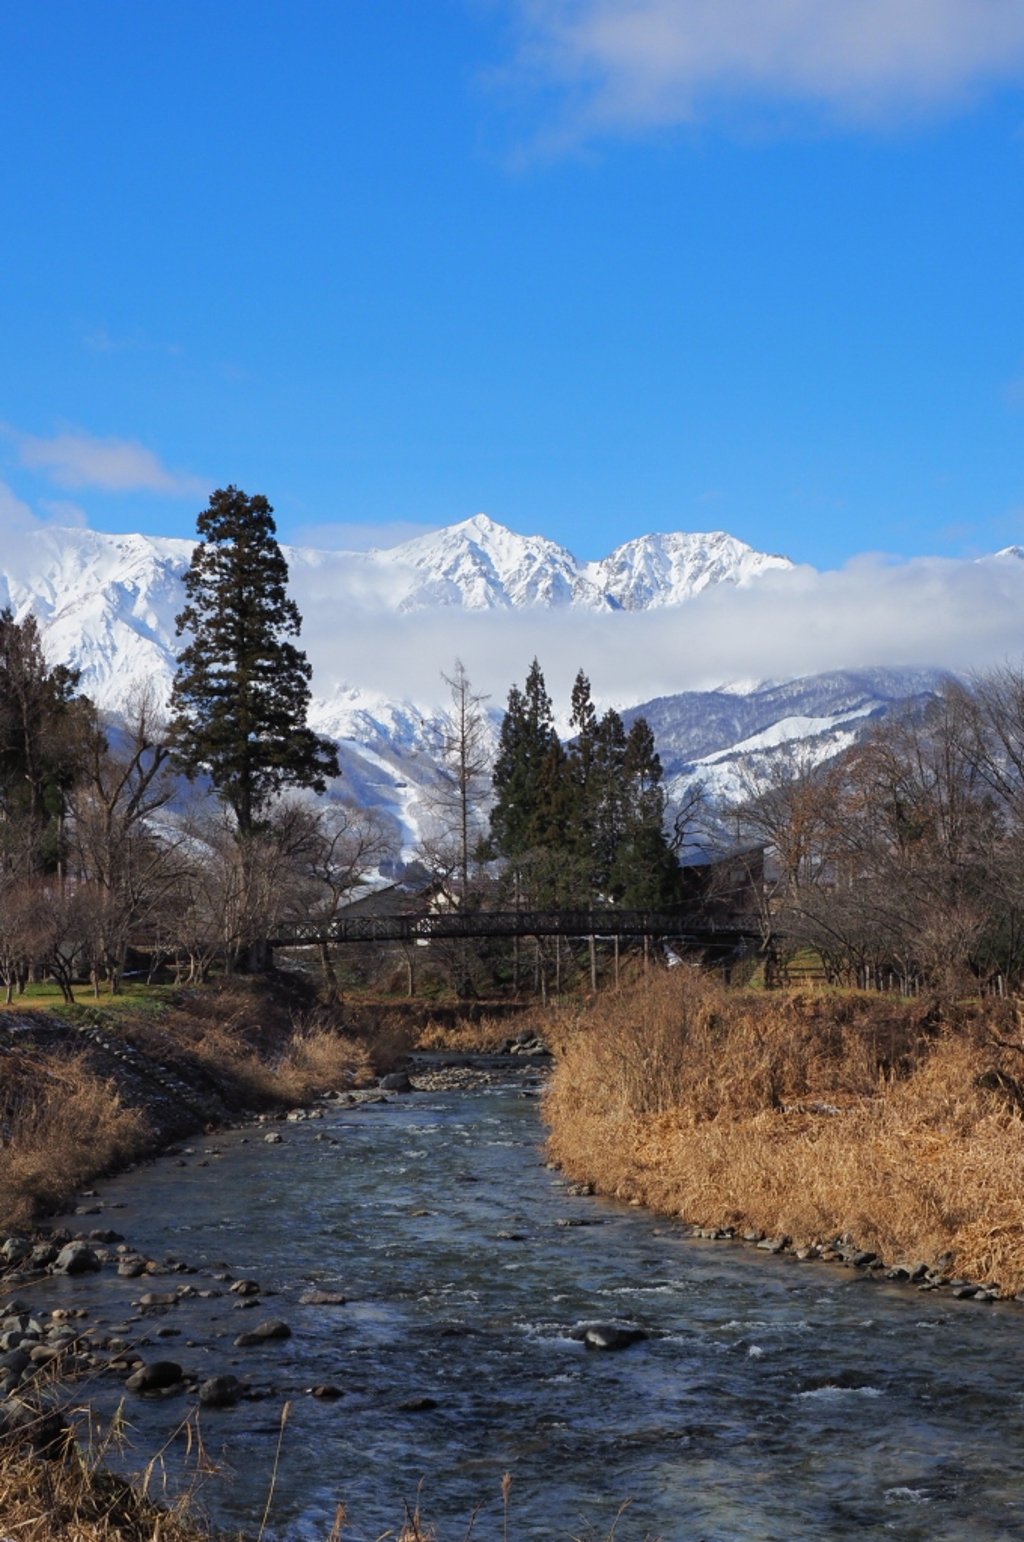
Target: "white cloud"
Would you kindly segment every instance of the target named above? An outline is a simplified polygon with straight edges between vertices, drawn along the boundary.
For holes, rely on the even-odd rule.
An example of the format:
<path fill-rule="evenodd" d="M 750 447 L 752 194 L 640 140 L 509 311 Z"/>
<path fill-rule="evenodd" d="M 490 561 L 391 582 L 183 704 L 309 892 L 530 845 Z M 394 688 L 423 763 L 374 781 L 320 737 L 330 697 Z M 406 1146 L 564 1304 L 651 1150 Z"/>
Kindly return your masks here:
<path fill-rule="evenodd" d="M 303 640 L 315 668 L 316 696 L 329 699 L 343 684 L 428 706 L 444 697 L 439 672 L 461 656 L 477 688 L 489 692 L 500 707 L 513 680 L 521 681 L 535 653 L 540 659 L 559 708 L 566 707 L 575 671 L 584 666 L 601 701 L 623 705 L 689 689 L 708 689 L 732 680 L 786 679 L 831 669 L 872 665 L 918 665 L 965 670 L 1024 655 L 1024 561 L 1011 556 L 974 561 L 922 558 L 894 564 L 866 555 L 837 571 L 820 573 L 809 567 L 767 574 L 748 587 L 721 586 L 706 590 L 677 609 L 612 614 L 568 609 L 476 613 L 455 608 L 402 616 L 338 602 L 327 594 L 305 593 L 297 571 L 293 588 L 304 617 Z"/>
<path fill-rule="evenodd" d="M 88 527 L 88 515 L 81 506 L 67 499 L 39 499 L 39 506 L 49 521 L 58 526 L 84 528 Z"/>
<path fill-rule="evenodd" d="M 844 121 L 883 122 L 925 109 L 961 104 L 986 84 L 1024 77 L 1024 4 L 1019 0 L 511 0 L 520 24 L 519 68 L 533 79 L 569 90 L 567 136 L 613 128 L 674 124 L 698 117 L 715 101 L 741 98 L 804 103 Z"/>
<path fill-rule="evenodd" d="M 0 534 L 6 534 L 34 529 L 38 527 L 40 522 L 29 506 L 15 494 L 8 484 L 0 481 Z"/>
<path fill-rule="evenodd" d="M 380 523 L 350 522 L 309 523 L 290 529 L 287 535 L 288 544 L 332 551 L 366 551 L 372 548 L 388 549 L 414 537 L 421 536 L 438 529 L 439 525 L 400 520 L 392 520 Z"/>
<path fill-rule="evenodd" d="M 201 479 L 167 469 L 154 452 L 137 440 L 93 436 L 83 430 L 69 429 L 47 438 L 15 432 L 20 460 L 27 467 L 44 471 L 51 481 L 64 488 L 96 487 L 106 491 L 147 491 L 173 495 L 201 495 L 209 490 Z"/>

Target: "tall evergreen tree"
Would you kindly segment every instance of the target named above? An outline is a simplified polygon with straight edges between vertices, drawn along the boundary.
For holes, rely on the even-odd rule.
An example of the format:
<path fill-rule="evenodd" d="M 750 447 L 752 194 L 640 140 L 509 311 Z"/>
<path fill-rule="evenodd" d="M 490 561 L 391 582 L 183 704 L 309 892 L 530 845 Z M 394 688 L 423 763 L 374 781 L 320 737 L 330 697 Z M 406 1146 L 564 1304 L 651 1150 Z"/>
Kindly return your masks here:
<path fill-rule="evenodd" d="M 551 702 L 538 661 L 533 660 L 523 691 L 513 684 L 509 694 L 493 776 L 495 802 L 491 815 L 491 836 L 500 854 L 514 859 L 535 848 L 556 843 L 564 834 L 566 820 L 564 756 L 553 722 Z"/>
<path fill-rule="evenodd" d="M 625 740 L 622 768 L 624 787 L 625 820 L 610 876 L 611 885 L 619 902 L 631 908 L 653 908 L 670 903 L 679 896 L 679 863 L 664 830 L 667 798 L 662 780 L 663 768 L 655 747 L 654 735 L 645 718 L 635 719 Z"/>
<path fill-rule="evenodd" d="M 311 669 L 305 654 L 286 639 L 300 635 L 301 619 L 295 603 L 286 596 L 288 568 L 277 542 L 271 506 L 261 494 L 250 498 L 234 485 L 214 492 L 197 521 L 199 540 L 184 580 L 188 602 L 176 621 L 178 635 L 191 634 L 191 640 L 180 654 L 172 696 L 177 764 L 191 777 L 205 771 L 234 812 L 240 836 L 249 836 L 258 828 L 272 799 L 287 785 L 325 790 L 326 778 L 339 775 L 337 752 L 331 741 L 319 737 L 306 725 Z"/>
<path fill-rule="evenodd" d="M 3 850 L 10 853 L 12 836 L 23 860 L 38 868 L 53 869 L 61 860 L 61 835 L 66 797 L 78 771 L 82 746 L 95 717 L 92 702 L 75 694 L 80 673 L 63 665 L 50 666 L 44 655 L 36 619 L 31 614 L 17 623 L 10 608 L 0 610 L 0 818 L 6 826 Z"/>

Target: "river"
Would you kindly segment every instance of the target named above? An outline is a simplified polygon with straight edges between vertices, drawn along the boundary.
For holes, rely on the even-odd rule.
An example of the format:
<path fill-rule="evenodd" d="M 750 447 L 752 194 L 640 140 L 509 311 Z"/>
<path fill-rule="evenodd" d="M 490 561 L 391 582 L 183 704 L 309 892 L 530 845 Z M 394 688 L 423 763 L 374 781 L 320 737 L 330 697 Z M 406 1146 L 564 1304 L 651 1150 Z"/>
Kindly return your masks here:
<path fill-rule="evenodd" d="M 38 1307 L 78 1304 L 111 1330 L 180 1330 L 144 1349 L 147 1358 L 170 1357 L 205 1376 L 230 1370 L 274 1389 L 267 1399 L 201 1415 L 206 1449 L 228 1468 L 203 1486 L 206 1508 L 217 1523 L 257 1529 L 264 1508 L 285 1397 L 291 1401 L 267 1538 L 324 1540 L 341 1499 L 347 1508 L 346 1537 L 372 1539 L 401 1523 L 403 1501 L 419 1502 L 443 1542 L 462 1542 L 472 1510 L 483 1501 L 473 1535 L 485 1542 L 502 1538 L 501 1475 L 510 1471 L 509 1539 L 604 1536 L 623 1502 L 619 1542 L 655 1535 L 672 1542 L 772 1542 L 849 1537 L 961 1542 L 1024 1537 L 1024 1315 L 1019 1307 L 945 1301 L 844 1270 L 684 1236 L 684 1228 L 610 1201 L 567 1196 L 564 1179 L 544 1166 L 538 1104 L 513 1076 L 506 1084 L 460 1092 L 420 1093 L 358 1108 L 332 1108 L 323 1120 L 282 1127 L 283 1143 L 269 1146 L 253 1128 L 199 1141 L 183 1168 L 171 1157 L 101 1184 L 105 1218 L 148 1256 L 181 1258 L 203 1270 L 187 1282 L 225 1291 L 218 1299 L 193 1299 L 141 1324 L 129 1304 L 144 1290 L 185 1280 L 55 1279 L 22 1292 Z M 128 1401 L 137 1459 L 159 1447 L 188 1407 L 183 1394 Z M 618 1318 L 643 1326 L 651 1337 L 619 1353 L 588 1352 L 569 1334 L 577 1323 Z M 208 1277 L 222 1265 L 276 1293 L 251 1312 Z M 232 1337 L 269 1315 L 286 1319 L 294 1336 L 259 1348 L 234 1349 Z M 297 1297 L 312 1286 L 345 1292 L 345 1306 L 299 1306 Z M 305 1389 L 328 1381 L 345 1395 L 321 1402 Z M 116 1396 L 101 1379 L 96 1406 L 110 1409 Z M 414 1412 L 399 1405 L 420 1397 L 437 1405 Z"/>

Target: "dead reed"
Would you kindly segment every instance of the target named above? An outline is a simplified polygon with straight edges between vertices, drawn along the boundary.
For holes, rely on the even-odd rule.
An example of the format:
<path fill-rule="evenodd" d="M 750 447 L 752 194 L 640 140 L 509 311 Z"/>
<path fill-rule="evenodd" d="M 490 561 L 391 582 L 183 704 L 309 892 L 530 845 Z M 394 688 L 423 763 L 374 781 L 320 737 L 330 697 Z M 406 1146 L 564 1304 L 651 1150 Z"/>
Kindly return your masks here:
<path fill-rule="evenodd" d="M 951 1251 L 956 1272 L 1014 1293 L 1024 1287 L 1024 1119 L 1024 1035 L 1013 1003 L 941 1005 L 868 994 L 728 992 L 691 971 L 678 971 L 598 999 L 563 1046 L 546 1102 L 551 1152 L 572 1177 L 700 1225 L 750 1227 L 810 1244 L 847 1232 L 891 1263 L 928 1261 Z"/>
<path fill-rule="evenodd" d="M 58 1058 L 31 1053 L 4 1056 L 0 1086 L 0 1221 L 10 1226 L 25 1225 L 36 1211 L 55 1207 L 92 1176 L 133 1158 L 146 1144 L 146 1126 L 140 1111 L 123 1106 L 112 1083 L 96 1074 L 83 1053 Z"/>
<path fill-rule="evenodd" d="M 0 1536 L 7 1542 L 126 1542 L 217 1542 L 214 1534 L 194 1513 L 196 1483 L 205 1464 L 201 1446 L 196 1445 L 196 1479 L 188 1483 L 177 1500 L 154 1499 L 149 1491 L 158 1462 L 153 1460 L 139 1479 L 131 1481 L 112 1472 L 106 1464 L 112 1447 L 119 1442 L 119 1427 L 115 1419 L 101 1441 L 83 1448 L 70 1439 L 59 1453 L 42 1458 L 28 1441 L 17 1443 L 9 1439 L 0 1443 Z"/>
<path fill-rule="evenodd" d="M 303 1104 L 322 1092 L 364 1082 L 373 1074 L 368 1042 L 348 1036 L 315 1011 L 302 1015 L 254 989 L 194 991 L 156 1012 L 124 1013 L 103 1022 L 105 1030 L 160 1066 L 172 1069 L 185 1087 L 196 1087 L 206 1099 L 213 1093 L 225 1119 L 249 1110 Z M 83 1183 L 153 1150 L 160 1143 L 162 1125 L 146 1097 L 160 1087 L 127 1093 L 115 1080 L 112 1063 L 92 1049 L 69 1049 L 66 1044 L 4 1053 L 0 1062 L 0 1226 L 26 1227 L 36 1215 L 58 1209 Z M 183 1128 L 197 1126 L 196 1112 L 182 1105 Z"/>

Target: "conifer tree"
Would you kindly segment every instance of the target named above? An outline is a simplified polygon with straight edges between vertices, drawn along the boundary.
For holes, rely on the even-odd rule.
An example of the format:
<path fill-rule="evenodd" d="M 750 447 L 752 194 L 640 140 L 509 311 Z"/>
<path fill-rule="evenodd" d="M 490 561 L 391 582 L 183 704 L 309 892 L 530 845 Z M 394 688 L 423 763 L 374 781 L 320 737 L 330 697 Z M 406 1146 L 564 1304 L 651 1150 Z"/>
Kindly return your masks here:
<path fill-rule="evenodd" d="M 197 521 L 199 540 L 184 580 L 188 602 L 176 621 L 178 635 L 192 634 L 180 655 L 172 696 L 177 765 L 191 777 L 205 771 L 235 814 L 239 835 L 247 838 L 258 829 L 271 801 L 285 785 L 325 790 L 326 778 L 339 775 L 337 751 L 330 741 L 319 737 L 306 725 L 311 669 L 305 654 L 286 639 L 298 636 L 302 623 L 296 604 L 286 596 L 288 568 L 277 542 L 271 506 L 261 494 L 250 498 L 234 485 L 215 491 Z"/>
<path fill-rule="evenodd" d="M 491 815 L 492 839 L 501 854 L 512 859 L 564 837 L 566 818 L 564 756 L 552 719 L 552 706 L 537 659 L 533 661 L 523 691 L 513 684 L 509 694 L 493 776 L 495 802 Z"/>
<path fill-rule="evenodd" d="M 46 661 L 36 620 L 31 614 L 18 623 L 9 607 L 0 611 L 0 817 L 5 855 L 10 852 L 12 838 L 30 865 L 53 869 L 61 860 L 61 832 L 67 795 L 80 765 L 82 745 L 94 720 L 94 709 L 89 699 L 75 694 L 80 672 L 62 665 L 50 666 Z"/>
<path fill-rule="evenodd" d="M 652 731 L 645 718 L 637 717 L 625 741 L 622 770 L 625 787 L 625 821 L 610 877 L 612 886 L 620 903 L 630 908 L 654 908 L 670 903 L 678 897 L 679 879 L 678 861 L 664 830 L 666 795 L 662 780 L 663 772 Z"/>

